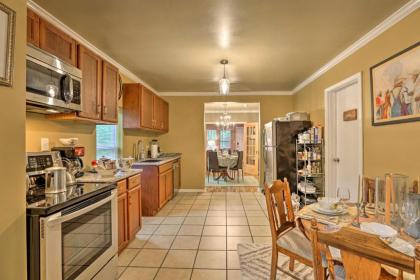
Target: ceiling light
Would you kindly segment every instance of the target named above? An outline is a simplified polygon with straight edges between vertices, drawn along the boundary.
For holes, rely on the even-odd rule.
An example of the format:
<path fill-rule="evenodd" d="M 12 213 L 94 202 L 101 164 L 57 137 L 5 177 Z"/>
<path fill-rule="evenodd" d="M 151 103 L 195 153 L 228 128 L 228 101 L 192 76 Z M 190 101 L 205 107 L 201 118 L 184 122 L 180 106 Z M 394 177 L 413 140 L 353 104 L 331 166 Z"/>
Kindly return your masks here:
<path fill-rule="evenodd" d="M 224 71 L 223 78 L 219 80 L 219 91 L 220 95 L 228 95 L 229 93 L 230 83 L 228 79 L 226 77 L 226 71 L 225 67 L 227 63 L 228 65 L 228 60 L 224 59 L 219 62 L 223 65 Z"/>

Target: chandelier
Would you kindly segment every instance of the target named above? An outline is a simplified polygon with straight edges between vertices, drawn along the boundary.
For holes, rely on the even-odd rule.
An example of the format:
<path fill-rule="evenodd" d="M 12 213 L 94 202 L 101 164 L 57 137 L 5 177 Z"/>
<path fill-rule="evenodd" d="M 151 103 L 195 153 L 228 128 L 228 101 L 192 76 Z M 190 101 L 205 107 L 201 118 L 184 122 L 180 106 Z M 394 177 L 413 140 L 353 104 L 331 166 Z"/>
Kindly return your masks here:
<path fill-rule="evenodd" d="M 219 91 L 220 95 L 227 95 L 229 94 L 230 82 L 226 77 L 226 71 L 225 67 L 227 63 L 228 65 L 228 60 L 224 59 L 219 62 L 223 65 L 224 71 L 223 78 L 219 80 Z"/>
<path fill-rule="evenodd" d="M 224 104 L 224 111 L 220 117 L 219 116 L 219 121 L 216 123 L 219 128 L 220 126 L 222 130 L 227 130 L 231 128 L 235 123 L 232 120 L 232 118 L 230 114 L 228 114 L 227 109 L 227 104 Z"/>

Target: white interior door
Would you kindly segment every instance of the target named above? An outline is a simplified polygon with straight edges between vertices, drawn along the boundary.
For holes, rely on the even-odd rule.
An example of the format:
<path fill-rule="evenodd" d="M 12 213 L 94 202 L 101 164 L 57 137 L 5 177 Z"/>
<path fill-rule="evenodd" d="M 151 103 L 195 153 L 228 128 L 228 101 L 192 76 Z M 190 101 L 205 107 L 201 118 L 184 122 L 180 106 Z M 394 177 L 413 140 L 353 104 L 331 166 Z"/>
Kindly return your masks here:
<path fill-rule="evenodd" d="M 358 193 L 358 181 L 363 169 L 363 154 L 362 109 L 361 80 L 360 74 L 351 77 L 340 83 L 326 90 L 326 99 L 328 107 L 326 111 L 327 115 L 326 128 L 327 134 L 326 145 L 326 179 L 327 195 L 335 197 L 338 186 L 350 189 L 350 201 L 356 201 Z M 344 115 L 351 112 L 352 110 L 356 110 L 356 118 L 349 118 L 345 119 Z"/>

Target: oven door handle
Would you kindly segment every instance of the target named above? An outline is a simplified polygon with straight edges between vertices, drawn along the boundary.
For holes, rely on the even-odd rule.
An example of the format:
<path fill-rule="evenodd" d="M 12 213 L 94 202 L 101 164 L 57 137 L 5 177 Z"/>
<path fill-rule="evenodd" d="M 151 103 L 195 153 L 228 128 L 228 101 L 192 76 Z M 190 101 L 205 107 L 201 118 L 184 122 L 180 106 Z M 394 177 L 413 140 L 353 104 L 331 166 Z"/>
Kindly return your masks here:
<path fill-rule="evenodd" d="M 88 212 L 105 204 L 115 198 L 116 194 L 116 190 L 113 190 L 110 196 L 99 201 L 86 207 L 79 210 L 63 216 L 54 216 L 47 222 L 47 226 L 52 227 L 58 224 L 60 224 L 67 221 L 87 213 Z"/>

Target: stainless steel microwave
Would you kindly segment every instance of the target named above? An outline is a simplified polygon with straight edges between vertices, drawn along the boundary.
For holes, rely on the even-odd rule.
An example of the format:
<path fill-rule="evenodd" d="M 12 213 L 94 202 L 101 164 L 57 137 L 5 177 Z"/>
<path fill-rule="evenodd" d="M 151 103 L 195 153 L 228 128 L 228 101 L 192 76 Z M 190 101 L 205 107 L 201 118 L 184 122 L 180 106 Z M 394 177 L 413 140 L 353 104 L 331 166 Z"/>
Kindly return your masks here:
<path fill-rule="evenodd" d="M 37 48 L 28 45 L 27 49 L 26 66 L 26 97 L 27 111 L 47 114 L 54 113 L 63 112 L 80 111 L 82 107 L 82 96 L 81 92 L 82 76 L 82 71 L 79 69 L 62 61 L 56 57 Z"/>

